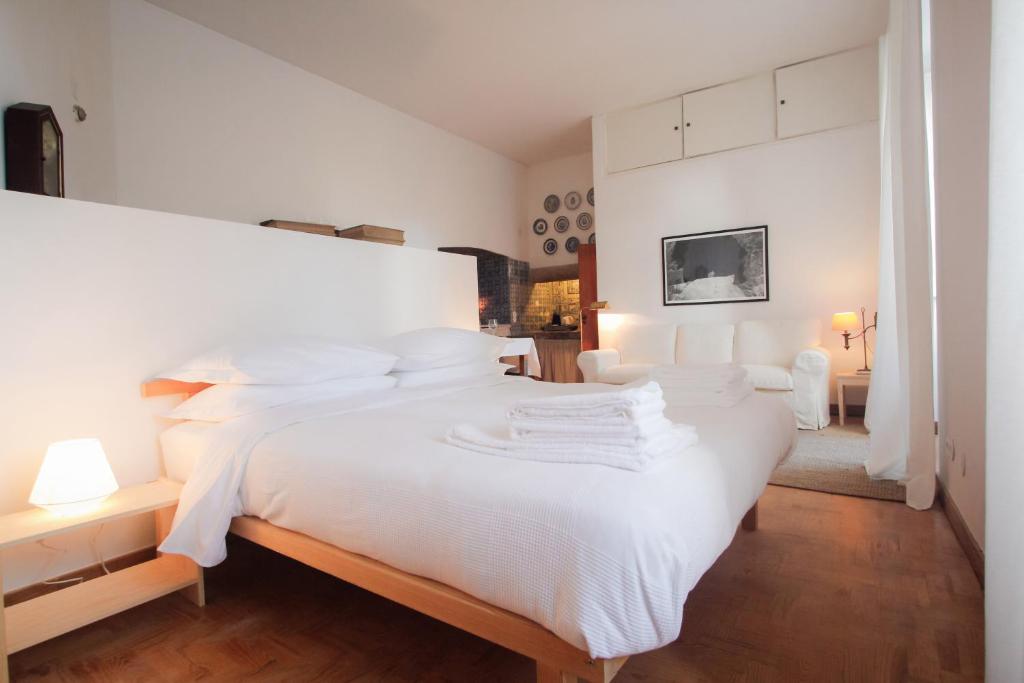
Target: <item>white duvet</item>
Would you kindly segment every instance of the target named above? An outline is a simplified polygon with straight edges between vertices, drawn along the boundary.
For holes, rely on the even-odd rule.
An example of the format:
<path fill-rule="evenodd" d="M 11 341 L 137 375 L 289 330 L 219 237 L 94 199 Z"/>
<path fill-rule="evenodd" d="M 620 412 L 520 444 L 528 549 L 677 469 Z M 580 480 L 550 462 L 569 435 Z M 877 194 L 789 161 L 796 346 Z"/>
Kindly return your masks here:
<path fill-rule="evenodd" d="M 378 560 L 404 571 L 434 579 L 542 624 L 563 639 L 597 658 L 629 655 L 662 646 L 678 637 L 686 595 L 730 542 L 741 517 L 759 497 L 774 466 L 789 450 L 795 433 L 792 411 L 776 397 L 756 393 L 730 408 L 666 408 L 668 418 L 697 426 L 700 443 L 639 473 L 597 465 L 545 463 L 490 456 L 446 445 L 443 434 L 455 421 L 499 430 L 513 401 L 523 398 L 609 389 L 605 385 L 557 384 L 505 378 L 429 389 L 394 389 L 361 399 L 290 406 L 216 425 L 180 424 L 161 437 L 170 472 L 191 469 L 172 532 L 160 549 L 186 554 L 207 567 L 223 559 L 223 540 L 232 515 L 248 514 Z"/>

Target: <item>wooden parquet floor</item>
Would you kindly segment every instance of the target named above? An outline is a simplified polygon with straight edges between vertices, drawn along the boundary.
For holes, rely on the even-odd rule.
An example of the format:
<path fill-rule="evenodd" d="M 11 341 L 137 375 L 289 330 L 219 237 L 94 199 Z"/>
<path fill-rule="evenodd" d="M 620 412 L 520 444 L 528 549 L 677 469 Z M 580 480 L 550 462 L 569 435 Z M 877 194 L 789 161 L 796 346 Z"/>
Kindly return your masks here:
<path fill-rule="evenodd" d="M 916 512 L 898 503 L 855 498 L 770 486 L 761 502 L 759 531 L 738 533 L 735 541 L 689 596 L 681 638 L 663 649 L 630 658 L 616 682 L 721 681 L 794 682 L 981 681 L 983 677 L 983 622 L 981 590 L 941 510 Z M 533 666 L 528 659 L 235 538 L 227 562 L 207 572 L 208 607 L 200 610 L 175 594 L 13 655 L 11 662 L 14 681 L 142 681 L 223 680 L 395 682 L 417 681 L 532 682 Z"/>

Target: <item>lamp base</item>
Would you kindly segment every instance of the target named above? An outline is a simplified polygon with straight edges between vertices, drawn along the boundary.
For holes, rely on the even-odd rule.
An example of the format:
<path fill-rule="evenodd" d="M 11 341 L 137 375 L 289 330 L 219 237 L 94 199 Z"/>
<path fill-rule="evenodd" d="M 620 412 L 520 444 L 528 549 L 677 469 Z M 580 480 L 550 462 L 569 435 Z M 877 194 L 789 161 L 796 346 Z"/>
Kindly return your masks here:
<path fill-rule="evenodd" d="M 871 373 L 871 369 L 858 369 L 857 371 L 856 369 L 856 374 L 861 375 L 870 375 Z"/>

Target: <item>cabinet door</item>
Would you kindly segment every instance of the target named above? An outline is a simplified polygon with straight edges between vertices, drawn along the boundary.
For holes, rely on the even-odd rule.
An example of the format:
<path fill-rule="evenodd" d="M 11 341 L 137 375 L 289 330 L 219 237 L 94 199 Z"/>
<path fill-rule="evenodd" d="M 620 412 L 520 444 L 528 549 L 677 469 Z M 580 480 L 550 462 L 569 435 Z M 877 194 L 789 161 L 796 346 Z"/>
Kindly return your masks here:
<path fill-rule="evenodd" d="M 878 51 L 875 45 L 865 47 L 775 70 L 777 97 L 778 138 L 785 138 L 878 119 Z"/>
<path fill-rule="evenodd" d="M 609 113 L 606 118 L 606 168 L 609 173 L 682 159 L 682 97 L 675 98 L 626 110 Z"/>
<path fill-rule="evenodd" d="M 767 142 L 773 140 L 775 131 L 774 92 L 772 74 L 766 73 L 757 76 L 683 95 L 684 133 L 684 150 L 686 158 L 710 153 Z"/>

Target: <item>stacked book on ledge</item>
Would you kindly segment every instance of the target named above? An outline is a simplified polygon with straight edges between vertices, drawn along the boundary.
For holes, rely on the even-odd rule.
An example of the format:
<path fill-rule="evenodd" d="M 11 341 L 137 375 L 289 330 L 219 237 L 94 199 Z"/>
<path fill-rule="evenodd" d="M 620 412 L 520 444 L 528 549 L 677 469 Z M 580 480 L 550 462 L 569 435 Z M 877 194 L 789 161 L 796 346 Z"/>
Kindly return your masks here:
<path fill-rule="evenodd" d="M 522 401 L 515 404 L 508 414 L 508 434 L 490 434 L 475 426 L 466 424 L 453 426 L 446 436 L 447 442 L 459 447 L 492 455 L 549 462 L 595 464 L 636 471 L 642 470 L 660 459 L 678 454 L 698 441 L 696 429 L 689 425 L 674 424 L 664 416 L 665 401 L 657 384 L 652 382 L 642 386 L 598 393 L 576 394 Z"/>

